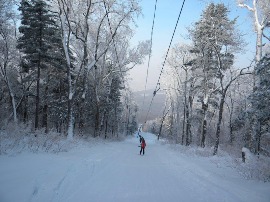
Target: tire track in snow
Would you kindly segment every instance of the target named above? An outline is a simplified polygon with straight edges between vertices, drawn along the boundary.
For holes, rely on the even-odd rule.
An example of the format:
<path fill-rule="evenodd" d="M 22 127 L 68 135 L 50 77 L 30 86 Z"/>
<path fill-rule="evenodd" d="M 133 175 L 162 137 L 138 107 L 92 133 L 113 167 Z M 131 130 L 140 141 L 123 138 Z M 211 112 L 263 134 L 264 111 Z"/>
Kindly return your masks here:
<path fill-rule="evenodd" d="M 73 165 L 70 165 L 65 173 L 64 177 L 58 182 L 56 187 L 53 190 L 53 195 L 50 201 L 54 202 L 55 201 L 63 201 L 65 195 L 66 195 L 68 187 L 70 186 L 76 177 L 76 176 L 78 172 L 78 166 L 80 165 L 71 164 Z"/>
<path fill-rule="evenodd" d="M 44 180 L 48 172 L 49 171 L 45 170 L 38 176 L 39 177 L 35 179 L 35 181 L 32 193 L 30 197 L 29 201 L 33 202 L 38 201 L 39 197 L 39 193 L 41 189 L 44 189 L 42 183 Z"/>
<path fill-rule="evenodd" d="M 57 186 L 53 189 L 54 193 L 50 201 L 54 202 L 55 201 L 67 201 L 75 192 L 81 188 L 78 187 L 83 187 L 87 186 L 87 184 L 91 179 L 95 172 L 96 163 L 101 161 L 100 159 L 96 160 L 90 159 L 83 159 L 81 160 L 75 164 L 70 165 L 65 174 L 62 178 L 57 184 Z M 75 187 L 76 189 L 73 188 Z"/>

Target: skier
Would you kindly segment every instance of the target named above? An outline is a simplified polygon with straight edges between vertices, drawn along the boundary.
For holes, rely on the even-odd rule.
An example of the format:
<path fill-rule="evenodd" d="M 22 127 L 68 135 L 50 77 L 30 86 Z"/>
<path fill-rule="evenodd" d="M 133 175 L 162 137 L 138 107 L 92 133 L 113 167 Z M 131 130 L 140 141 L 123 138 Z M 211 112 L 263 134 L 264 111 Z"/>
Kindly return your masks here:
<path fill-rule="evenodd" d="M 140 134 L 139 137 L 140 139 L 139 140 L 141 144 L 143 138 Z"/>
<path fill-rule="evenodd" d="M 140 156 L 142 152 L 144 156 L 145 151 L 146 143 L 144 138 L 142 137 L 141 141 L 141 145 Z"/>
<path fill-rule="evenodd" d="M 141 133 L 141 128 L 142 127 L 138 128 L 137 137 L 140 137 L 141 139 L 140 131 Z"/>

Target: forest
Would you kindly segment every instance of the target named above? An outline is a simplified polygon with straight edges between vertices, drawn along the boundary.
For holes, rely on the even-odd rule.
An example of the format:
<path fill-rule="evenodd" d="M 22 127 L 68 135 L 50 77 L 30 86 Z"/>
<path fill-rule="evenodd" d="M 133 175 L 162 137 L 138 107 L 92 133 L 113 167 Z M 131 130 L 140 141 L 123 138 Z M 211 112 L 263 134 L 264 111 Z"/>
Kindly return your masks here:
<path fill-rule="evenodd" d="M 149 41 L 139 42 L 136 47 L 131 47 L 129 41 L 133 34 L 132 21 L 140 12 L 140 7 L 136 1 L 68 1 L 64 0 L 54 1 L 31 0 L 13 1 L 1 0 L 1 54 L 1 93 L 0 124 L 3 128 L 11 123 L 27 125 L 32 131 L 43 130 L 45 134 L 51 131 L 66 135 L 68 139 L 73 139 L 74 135 L 81 136 L 89 134 L 94 137 L 102 135 L 106 137 L 116 137 L 120 133 L 132 134 L 137 129 L 136 116 L 137 106 L 132 100 L 131 93 L 125 83 L 126 72 L 142 62 L 143 58 L 148 54 Z M 18 4 L 18 11 L 15 10 Z"/>
<path fill-rule="evenodd" d="M 237 16 L 233 19 L 229 18 L 229 9 L 223 3 L 217 4 L 211 3 L 206 6 L 197 22 L 188 28 L 189 43 L 176 43 L 170 51 L 166 65 L 166 70 L 152 97 L 161 89 L 165 89 L 166 99 L 162 116 L 139 124 L 137 117 L 140 109 L 135 102 L 127 81 L 127 73 L 137 65 L 142 64 L 151 52 L 151 40 L 138 42 L 137 46 L 132 46 L 130 41 L 135 31 L 136 18 L 141 14 L 140 0 L 104 0 L 100 1 L 92 0 L 20 0 L 0 0 L 0 138 L 0 155 L 7 148 L 7 141 L 14 140 L 9 144 L 14 146 L 27 137 L 31 140 L 38 138 L 44 139 L 43 146 L 49 138 L 51 142 L 57 141 L 61 138 L 67 139 L 95 137 L 110 138 L 134 134 L 142 123 L 142 130 L 156 134 L 158 139 L 162 138 L 174 143 L 188 146 L 213 147 L 213 155 L 217 155 L 219 147 L 240 151 L 246 148 L 256 155 L 270 156 L 270 45 L 270 4 L 268 0 L 254 1 L 239 0 L 236 5 L 249 11 L 254 27 L 249 29 L 256 35 L 256 43 L 254 59 L 249 66 L 235 66 L 235 59 L 247 44 L 237 26 Z"/>
<path fill-rule="evenodd" d="M 166 94 L 166 101 L 162 116 L 153 120 L 147 121 L 144 127 L 147 131 L 157 134 L 159 138 L 165 138 L 176 144 L 188 145 L 195 145 L 203 148 L 207 146 L 213 148 L 213 155 L 216 155 L 220 146 L 228 152 L 241 154 L 241 148 L 244 156 L 246 148 L 258 156 L 262 154 L 270 156 L 270 137 L 269 130 L 270 118 L 269 75 L 270 65 L 269 42 L 270 10 L 268 1 L 238 1 L 238 6 L 249 11 L 252 17 L 256 39 L 256 47 L 254 47 L 254 58 L 248 66 L 237 66 L 235 62 L 238 55 L 243 50 L 247 43 L 237 25 L 237 17 L 229 19 L 230 10 L 223 4 L 210 3 L 203 11 L 199 20 L 188 29 L 189 37 L 192 43 L 179 43 L 173 46 L 167 61 L 168 65 L 164 78 L 156 87 L 155 93 L 160 90 L 162 84 Z"/>

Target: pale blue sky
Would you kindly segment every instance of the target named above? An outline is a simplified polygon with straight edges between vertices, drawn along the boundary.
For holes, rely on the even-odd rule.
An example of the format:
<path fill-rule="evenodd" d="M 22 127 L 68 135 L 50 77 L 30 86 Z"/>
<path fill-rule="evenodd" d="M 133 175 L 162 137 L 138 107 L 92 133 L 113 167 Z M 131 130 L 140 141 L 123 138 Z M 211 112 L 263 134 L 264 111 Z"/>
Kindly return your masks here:
<path fill-rule="evenodd" d="M 250 62 L 255 52 L 255 34 L 252 25 L 252 19 L 248 11 L 245 9 L 237 7 L 236 0 L 215 0 L 211 1 L 205 0 L 186 0 L 178 25 L 173 41 L 173 44 L 181 42 L 188 43 L 187 34 L 187 28 L 199 20 L 200 16 L 208 3 L 211 2 L 219 3 L 221 2 L 228 6 L 231 11 L 230 16 L 230 20 L 238 16 L 237 24 L 242 33 L 246 34 L 245 39 L 249 44 L 246 48 L 246 53 L 240 56 L 236 64 L 242 66 L 250 64 Z M 164 58 L 170 42 L 177 18 L 182 5 L 183 0 L 158 0 L 156 13 L 155 24 L 153 35 L 152 57 L 150 63 L 148 80 L 147 85 L 147 89 L 151 89 L 154 88 L 157 82 Z M 138 27 L 136 28 L 136 32 L 132 40 L 132 44 L 136 44 L 138 41 L 149 40 L 151 36 L 151 32 L 154 10 L 155 0 L 141 0 L 143 16 L 140 16 L 137 22 Z M 130 73 L 131 80 L 130 83 L 132 90 L 144 90 L 146 76 L 148 56 L 144 64 L 136 66 Z M 166 70 L 166 64 L 164 68 Z"/>

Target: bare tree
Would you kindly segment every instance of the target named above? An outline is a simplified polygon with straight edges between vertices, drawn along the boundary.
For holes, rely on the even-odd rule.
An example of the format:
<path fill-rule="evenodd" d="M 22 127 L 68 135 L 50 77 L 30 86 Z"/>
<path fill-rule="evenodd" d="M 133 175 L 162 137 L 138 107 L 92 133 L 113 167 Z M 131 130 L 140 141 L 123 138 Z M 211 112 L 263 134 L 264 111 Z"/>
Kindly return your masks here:
<path fill-rule="evenodd" d="M 0 52 L 0 74 L 2 79 L 6 85 L 8 90 L 12 108 L 13 114 L 13 120 L 16 124 L 18 122 L 15 95 L 16 97 L 15 86 L 16 78 L 16 74 L 18 74 L 17 70 L 18 60 L 16 62 L 16 56 L 18 59 L 18 55 L 16 53 L 16 24 L 17 18 L 12 8 L 14 1 L 8 0 L 10 1 L 5 1 L 1 0 L 0 3 L 0 47 L 1 45 Z"/>
<path fill-rule="evenodd" d="M 220 76 L 219 81 L 220 79 L 220 87 L 219 91 L 220 95 L 219 107 L 218 114 L 218 120 L 216 130 L 216 139 L 215 143 L 214 150 L 213 154 L 216 155 L 217 153 L 218 148 L 220 139 L 220 135 L 221 123 L 223 117 L 223 113 L 225 101 L 226 95 L 229 88 L 234 81 L 239 77 L 246 74 L 250 74 L 250 72 L 245 72 L 244 74 L 244 70 L 248 68 L 243 68 L 234 76 L 232 75 L 228 80 L 226 84 L 224 81 L 224 76 Z M 220 68 L 220 72 L 221 70 L 223 68 Z M 221 71 L 220 73 L 222 74 Z"/>
<path fill-rule="evenodd" d="M 63 42 L 65 49 L 67 64 L 67 74 L 69 86 L 68 123 L 68 138 L 72 139 L 73 135 L 73 129 L 74 121 L 73 108 L 74 96 L 78 94 L 76 86 L 79 79 L 83 77 L 83 88 L 82 99 L 84 100 L 87 91 L 89 79 L 92 78 L 94 82 L 94 90 L 96 106 L 95 125 L 95 132 L 99 131 L 100 117 L 100 99 L 99 90 L 103 79 L 101 75 L 104 72 L 102 66 L 106 67 L 105 55 L 115 43 L 115 39 L 121 29 L 127 26 L 133 15 L 138 13 L 140 10 L 135 0 L 125 3 L 118 4 L 118 1 L 98 1 L 86 0 L 77 2 L 75 1 L 57 0 L 61 22 Z M 78 62 L 74 67 L 71 63 L 71 50 L 75 53 L 78 60 Z M 80 50 L 76 50 L 75 47 L 82 48 L 82 55 Z M 89 76 L 89 72 L 93 72 L 93 77 Z M 109 24 L 108 21 L 109 17 L 111 19 Z M 114 66 L 118 68 L 120 66 Z M 119 71 L 121 72 L 121 66 Z M 91 70 L 95 67 L 93 71 Z"/>
<path fill-rule="evenodd" d="M 263 37 L 264 37 L 269 40 L 270 40 L 270 38 L 265 34 L 266 28 L 269 28 L 270 24 L 270 4 L 269 0 L 259 0 L 261 1 L 253 0 L 238 0 L 238 6 L 244 8 L 248 9 L 252 14 L 253 18 L 253 23 L 256 34 L 256 53 L 255 58 L 256 64 L 254 65 L 258 65 L 263 55 L 263 46 L 266 44 L 263 44 Z M 258 114 L 254 113 L 250 116 L 251 122 L 251 123 L 249 127 L 249 132 L 250 140 L 254 142 L 255 145 L 258 145 L 258 141 L 260 141 L 260 137 L 261 129 L 260 123 L 258 119 Z M 258 87 L 260 82 L 260 78 L 256 77 L 255 69 L 254 68 L 253 77 L 253 93 L 255 92 Z M 256 152 L 256 146 L 254 146 L 255 148 L 254 152 Z M 252 104 L 251 108 L 255 107 Z"/>
<path fill-rule="evenodd" d="M 238 6 L 247 9 L 252 13 L 254 22 L 254 26 L 257 37 L 256 42 L 256 55 L 255 59 L 257 64 L 259 62 L 262 56 L 262 52 L 263 42 L 262 38 L 265 37 L 269 40 L 269 36 L 268 38 L 265 33 L 264 35 L 264 31 L 269 25 L 270 27 L 270 4 L 269 0 L 259 0 L 261 1 L 255 0 L 238 0 Z"/>
<path fill-rule="evenodd" d="M 185 45 L 181 45 L 177 44 L 173 49 L 171 55 L 169 59 L 169 63 L 172 68 L 174 73 L 173 74 L 174 79 L 172 80 L 176 80 L 176 94 L 179 98 L 181 97 L 179 93 L 182 92 L 183 100 L 183 110 L 184 116 L 183 114 L 182 135 L 182 145 L 184 142 L 184 136 L 185 138 L 185 144 L 188 145 L 191 143 L 191 120 L 192 113 L 193 97 L 192 93 L 194 84 L 193 85 L 194 78 L 193 80 L 192 65 L 192 61 L 195 55 L 191 53 L 191 46 Z M 180 116 L 179 113 L 181 113 L 178 109 L 177 112 L 176 117 L 178 120 Z M 180 103 L 176 103 L 177 109 Z"/>

